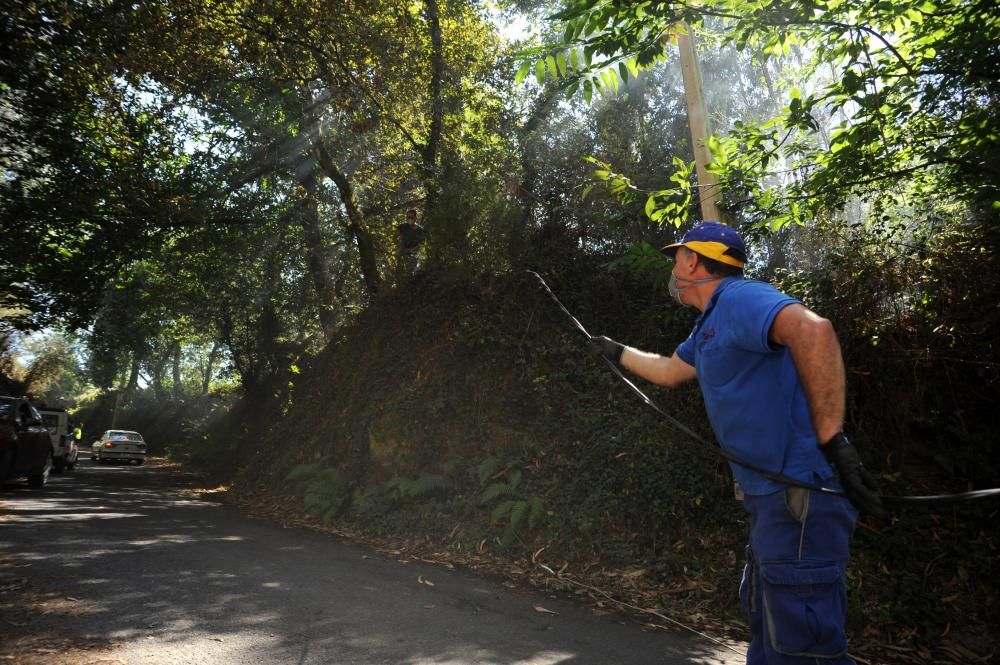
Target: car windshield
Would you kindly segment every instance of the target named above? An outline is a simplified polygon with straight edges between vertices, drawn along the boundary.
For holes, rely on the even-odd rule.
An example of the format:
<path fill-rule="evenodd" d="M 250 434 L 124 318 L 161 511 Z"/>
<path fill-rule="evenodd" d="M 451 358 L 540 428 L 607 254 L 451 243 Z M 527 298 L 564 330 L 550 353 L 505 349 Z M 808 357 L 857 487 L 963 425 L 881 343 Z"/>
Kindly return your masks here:
<path fill-rule="evenodd" d="M 9 418 L 11 415 L 11 410 L 13 406 L 13 402 L 10 400 L 2 399 L 0 402 L 0 418 Z"/>

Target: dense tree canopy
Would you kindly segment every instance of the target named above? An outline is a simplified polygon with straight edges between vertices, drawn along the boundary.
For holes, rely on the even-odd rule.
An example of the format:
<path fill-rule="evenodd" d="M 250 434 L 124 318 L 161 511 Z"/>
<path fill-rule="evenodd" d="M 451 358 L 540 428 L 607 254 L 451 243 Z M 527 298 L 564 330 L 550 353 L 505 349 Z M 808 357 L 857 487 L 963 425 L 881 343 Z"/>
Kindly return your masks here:
<path fill-rule="evenodd" d="M 347 312 L 371 299 L 393 275 L 394 223 L 407 207 L 419 208 L 429 228 L 432 258 L 454 262 L 495 245 L 482 225 L 502 198 L 504 105 L 494 101 L 496 49 L 484 49 L 497 35 L 472 4 L 429 1 L 418 3 L 363 3 L 350 12 L 328 12 L 322 3 L 273 4 L 196 2 L 63 4 L 18 2 L 3 14 L 3 170 L 0 210 L 5 220 L 3 275 L 5 305 L 24 329 L 61 323 L 78 328 L 96 320 L 94 335 L 138 364 L 153 351 L 147 347 L 161 331 L 183 327 L 224 342 L 239 376 L 251 384 L 289 361 L 263 360 L 280 348 L 293 355 L 331 335 Z M 123 332 L 134 340 L 104 334 L 106 322 L 124 318 L 150 321 Z M 142 292 L 147 312 L 114 296 L 119 291 Z"/>
<path fill-rule="evenodd" d="M 851 196 L 900 191 L 903 182 L 909 196 L 937 203 L 959 200 L 972 204 L 979 214 L 995 219 L 1000 164 L 997 160 L 1000 83 L 1000 20 L 992 3 L 983 1 L 890 3 L 867 0 L 778 1 L 763 4 L 721 0 L 691 4 L 667 2 L 608 3 L 595 0 L 575 0 L 554 16 L 564 28 L 563 38 L 536 50 L 535 73 L 539 81 L 552 76 L 588 98 L 596 91 L 615 92 L 637 73 L 667 59 L 670 34 L 691 29 L 764 58 L 782 59 L 794 52 L 807 55 L 810 90 L 790 89 L 784 113 L 757 122 L 733 121 L 733 132 L 711 141 L 715 169 L 725 176 L 731 210 L 774 225 L 807 221 L 823 210 L 841 207 Z M 531 59 L 522 66 L 522 75 L 530 69 Z"/>
<path fill-rule="evenodd" d="M 515 44 L 505 41 L 497 17 L 473 0 L 367 1 L 338 12 L 319 2 L 274 3 L 173 0 L 135 5 L 109 0 L 95 3 L 5 2 L 0 43 L 2 166 L 0 196 L 3 302 L 8 323 L 25 330 L 55 325 L 84 331 L 92 380 L 102 388 L 150 385 L 165 393 L 174 366 L 183 358 L 237 378 L 246 389 L 261 386 L 333 339 L 344 323 L 399 281 L 394 224 L 413 207 L 427 229 L 426 266 L 454 276 L 507 268 L 528 258 L 533 234 L 568 239 L 586 251 L 628 256 L 631 266 L 649 266 L 650 250 L 693 213 L 691 151 L 681 79 L 669 37 L 687 25 L 697 34 L 712 124 L 713 169 L 723 178 L 727 214 L 754 239 L 765 274 L 806 260 L 829 267 L 835 257 L 796 231 L 760 232 L 794 223 L 839 233 L 845 222 L 866 224 L 926 257 L 935 238 L 958 219 L 980 229 L 997 225 L 998 20 L 989 2 L 927 2 L 903 6 L 863 0 L 671 3 L 501 2 L 503 17 L 523 19 L 533 33 Z M 908 304 L 918 296 L 910 286 L 897 296 Z"/>

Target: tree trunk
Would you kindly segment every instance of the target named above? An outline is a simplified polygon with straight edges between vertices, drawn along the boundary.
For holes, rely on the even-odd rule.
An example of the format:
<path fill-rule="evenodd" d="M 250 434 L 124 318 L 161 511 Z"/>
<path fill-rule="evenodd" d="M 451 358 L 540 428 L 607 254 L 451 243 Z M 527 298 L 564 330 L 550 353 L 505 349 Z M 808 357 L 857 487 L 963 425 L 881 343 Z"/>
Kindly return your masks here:
<path fill-rule="evenodd" d="M 229 350 L 233 365 L 239 375 L 241 384 L 248 395 L 255 390 L 254 384 L 257 373 L 256 364 L 253 359 L 244 349 L 245 345 L 240 343 L 236 336 L 237 332 L 231 313 L 224 312 L 220 324 L 220 335 Z"/>
<path fill-rule="evenodd" d="M 181 346 L 180 342 L 175 342 L 173 349 L 173 364 L 172 368 L 173 388 L 173 398 L 179 400 L 182 396 L 181 373 L 180 369 L 181 361 Z"/>
<path fill-rule="evenodd" d="M 364 216 L 357 203 L 352 185 L 344 173 L 336 166 L 323 143 L 321 137 L 317 137 L 316 151 L 322 171 L 336 184 L 348 218 L 345 229 L 358 247 L 362 276 L 368 295 L 372 298 L 376 297 L 380 289 L 381 283 L 377 265 L 375 245 L 373 239 L 364 222 Z"/>
<path fill-rule="evenodd" d="M 133 394 L 137 388 L 140 366 L 140 359 L 138 354 L 133 353 L 131 363 L 128 381 L 125 388 L 122 403 L 126 404 L 130 403 Z"/>
<path fill-rule="evenodd" d="M 202 376 L 202 382 L 201 395 L 207 395 L 214 369 L 214 364 L 217 359 L 221 347 L 219 341 L 214 341 L 212 349 L 208 357 Z"/>
<path fill-rule="evenodd" d="M 329 340 L 338 322 L 338 316 L 333 304 L 334 296 L 332 281 L 327 270 L 328 257 L 321 233 L 317 196 L 317 179 L 311 167 L 301 182 L 303 192 L 297 205 L 299 209 L 298 219 L 303 231 L 307 252 L 307 260 L 318 302 L 319 318 L 325 340 Z"/>
<path fill-rule="evenodd" d="M 163 377 L 165 361 L 165 357 L 159 354 L 151 370 L 152 376 L 152 385 L 157 402 L 166 400 L 166 393 L 163 384 Z"/>
<path fill-rule="evenodd" d="M 556 87 L 549 85 L 536 100 L 529 117 L 518 131 L 521 174 L 521 178 L 517 193 L 522 209 L 521 216 L 523 228 L 534 228 L 536 224 L 534 210 L 539 201 L 534 190 L 537 177 L 537 170 L 534 165 L 536 157 L 529 148 L 531 138 L 540 123 L 548 116 L 558 96 Z"/>
<path fill-rule="evenodd" d="M 431 115 L 428 136 L 421 149 L 422 168 L 426 199 L 425 198 L 424 218 L 428 219 L 436 208 L 439 190 L 438 155 L 443 125 L 444 103 L 442 96 L 442 87 L 445 65 L 439 7 L 437 0 L 424 0 L 424 14 L 430 35 L 431 47 L 431 71 L 429 95 L 431 103 Z"/>

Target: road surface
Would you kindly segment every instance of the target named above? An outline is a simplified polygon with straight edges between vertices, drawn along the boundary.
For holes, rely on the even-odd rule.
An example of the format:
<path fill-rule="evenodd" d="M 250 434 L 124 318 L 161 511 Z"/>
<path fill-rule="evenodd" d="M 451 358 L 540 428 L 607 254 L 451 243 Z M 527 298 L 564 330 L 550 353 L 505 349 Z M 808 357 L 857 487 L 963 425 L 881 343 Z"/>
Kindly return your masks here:
<path fill-rule="evenodd" d="M 19 483 L 0 494 L 0 556 L 18 564 L 17 572 L 38 588 L 53 590 L 72 600 L 77 611 L 57 629 L 82 640 L 108 640 L 112 646 L 102 657 L 130 664 L 407 665 L 733 665 L 744 662 L 740 655 L 699 637 L 645 630 L 544 593 L 511 590 L 470 573 L 417 562 L 405 563 L 321 532 L 281 526 L 241 514 L 236 508 L 178 491 L 178 477 L 160 468 L 96 465 L 83 458 L 75 471 L 52 477 L 47 487 L 38 491 Z"/>

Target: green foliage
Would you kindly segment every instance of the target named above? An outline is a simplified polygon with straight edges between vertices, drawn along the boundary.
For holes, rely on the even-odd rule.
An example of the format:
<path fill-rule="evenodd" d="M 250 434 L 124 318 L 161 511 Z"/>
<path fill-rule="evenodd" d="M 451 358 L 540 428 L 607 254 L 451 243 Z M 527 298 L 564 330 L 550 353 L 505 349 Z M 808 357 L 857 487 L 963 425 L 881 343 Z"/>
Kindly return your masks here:
<path fill-rule="evenodd" d="M 644 276 L 651 282 L 653 290 L 661 290 L 670 279 L 673 263 L 660 249 L 654 247 L 646 241 L 631 246 L 628 253 L 614 260 L 610 266 L 626 268 L 636 274 Z"/>
<path fill-rule="evenodd" d="M 535 67 L 538 78 L 559 78 L 572 92 L 584 80 L 584 98 L 589 100 L 592 90 L 617 92 L 616 70 L 626 79 L 631 68 L 617 66 L 632 61 L 637 69 L 647 69 L 668 57 L 667 37 L 682 20 L 700 31 L 720 30 L 723 42 L 766 58 L 788 58 L 800 44 L 809 44 L 813 58 L 806 72 L 812 75 L 813 92 L 791 88 L 784 112 L 766 122 L 738 122 L 729 137 L 712 139 L 713 169 L 721 175 L 734 210 L 773 227 L 802 222 L 825 210 L 840 208 L 852 195 L 884 191 L 904 180 L 942 200 L 959 199 L 985 206 L 1000 197 L 996 176 L 1000 168 L 997 100 L 1000 96 L 999 59 L 993 45 L 1000 41 L 1000 16 L 981 3 L 892 3 L 856 0 L 803 4 L 792 1 L 762 4 L 733 0 L 715 0 L 697 5 L 670 2 L 632 5 L 589 0 L 575 0 L 553 18 L 566 29 L 550 44 L 526 54 L 548 64 L 556 53 L 583 51 L 563 73 L 558 67 Z M 843 120 L 828 133 L 822 124 L 835 117 Z M 781 177 L 794 171 L 796 178 Z"/>
<path fill-rule="evenodd" d="M 325 524 L 332 524 L 347 506 L 351 497 L 348 483 L 342 472 L 336 469 L 323 467 L 317 464 L 296 465 L 285 479 L 296 484 L 302 488 L 304 507 L 307 512 L 316 516 Z"/>
<path fill-rule="evenodd" d="M 80 349 L 75 339 L 57 332 L 37 333 L 30 335 L 17 335 L 12 331 L 6 332 L 0 327 L 0 377 L 17 386 L 7 389 L 7 394 L 29 395 L 40 404 L 52 407 L 75 407 L 78 398 L 85 390 L 85 379 L 79 361 Z"/>
<path fill-rule="evenodd" d="M 517 537 L 533 530 L 540 526 L 545 515 L 542 501 L 537 497 L 531 497 L 527 499 L 508 499 L 497 505 L 491 513 L 490 522 L 495 525 L 507 518 L 500 541 L 502 547 L 509 547 Z"/>
<path fill-rule="evenodd" d="M 358 514 L 370 523 L 394 511 L 397 507 L 397 501 L 385 484 L 375 484 L 360 488 L 355 488 L 352 494 L 352 507 Z"/>
<path fill-rule="evenodd" d="M 414 482 L 409 491 L 409 496 L 415 498 L 420 498 L 445 492 L 450 488 L 451 483 L 447 478 L 441 475 L 422 473 Z"/>
<path fill-rule="evenodd" d="M 522 61 L 515 77 L 515 83 L 521 83 L 532 69 L 532 62 L 535 82 L 540 86 L 547 80 L 561 82 L 566 88 L 568 97 L 572 97 L 577 91 L 581 91 L 584 99 L 588 104 L 592 101 L 594 93 L 610 96 L 618 94 L 623 86 L 640 74 L 641 67 L 638 58 L 629 56 L 608 59 L 599 66 L 594 64 L 594 51 L 588 47 L 573 46 L 562 48 L 535 47 L 524 50 L 521 54 Z M 564 38 L 569 42 L 578 35 L 575 25 L 569 24 Z"/>
<path fill-rule="evenodd" d="M 322 465 L 316 463 L 311 464 L 303 464 L 295 467 L 286 475 L 286 480 L 296 483 L 300 483 L 312 481 L 317 475 L 321 473 L 323 469 Z"/>
<path fill-rule="evenodd" d="M 545 517 L 545 513 L 542 501 L 538 496 L 526 496 L 521 488 L 523 473 L 514 460 L 504 465 L 498 456 L 488 456 L 477 466 L 476 471 L 480 486 L 485 488 L 479 495 L 478 500 L 479 506 L 487 506 L 498 501 L 490 512 L 490 525 L 497 525 L 503 522 L 503 530 L 499 539 L 501 547 L 509 547 L 515 540 L 541 527 Z"/>
<path fill-rule="evenodd" d="M 224 362 L 248 391 L 267 390 L 303 352 L 313 352 L 377 293 L 394 252 L 393 224 L 403 207 L 422 206 L 434 257 L 465 272 L 472 262 L 503 265 L 509 224 L 495 224 L 494 214 L 510 212 L 500 185 L 512 146 L 501 78 L 494 76 L 494 61 L 503 55 L 495 30 L 470 3 L 429 3 L 425 11 L 377 3 L 361 31 L 351 16 L 316 3 L 266 8 L 197 2 L 182 9 L 188 20 L 173 21 L 178 8 L 168 3 L 110 13 L 85 5 L 13 5 L 1 61 L 4 109 L 0 125 L 6 144 L 0 162 L 6 176 L 0 184 L 0 215 L 20 221 L 0 237 L 3 307 L 16 308 L 22 329 L 57 323 L 89 328 L 95 317 L 101 321 L 92 350 L 93 379 L 105 390 L 136 366 L 163 392 L 174 390 L 168 359 L 178 346 L 183 357 L 198 354 Z"/>
<path fill-rule="evenodd" d="M 688 220 L 692 200 L 691 181 L 695 162 L 688 163 L 676 156 L 673 159 L 674 172 L 668 178 L 678 186 L 673 188 L 644 192 L 640 192 L 628 176 L 612 171 L 612 166 L 590 156 L 584 159 L 600 167 L 591 174 L 596 182 L 603 183 L 609 192 L 616 197 L 624 206 L 633 203 L 641 193 L 646 195 L 644 210 L 647 217 L 657 225 L 668 223 L 678 228 Z M 589 191 L 585 189 L 584 198 Z"/>
<path fill-rule="evenodd" d="M 480 485 L 484 485 L 488 479 L 494 476 L 501 467 L 501 461 L 499 457 L 491 455 L 484 458 L 476 468 L 477 477 Z"/>
<path fill-rule="evenodd" d="M 854 226 L 832 225 L 803 238 L 802 245 L 820 240 L 823 259 L 811 267 L 781 273 L 781 285 L 832 320 L 840 333 L 848 367 L 855 368 L 850 391 L 859 393 L 848 421 L 859 424 L 870 441 L 862 447 L 898 494 L 924 494 L 927 487 L 907 485 L 907 479 L 934 477 L 931 486 L 956 487 L 990 485 L 1000 472 L 988 447 L 997 420 L 991 397 L 1000 387 L 997 369 L 1000 351 L 988 331 L 997 318 L 992 294 L 997 287 L 996 231 L 937 216 L 944 211 L 928 208 L 920 212 L 932 218 L 921 223 L 886 213 L 884 221 Z M 948 379 L 959 374 L 975 379 L 967 382 Z M 973 290 L 960 284 L 977 284 Z"/>
<path fill-rule="evenodd" d="M 424 472 L 414 479 L 396 476 L 386 482 L 355 489 L 353 493 L 352 505 L 359 515 L 365 516 L 368 520 L 384 518 L 387 514 L 410 510 L 404 507 L 408 504 L 421 504 L 443 498 L 454 488 L 452 483 L 446 476 Z"/>
<path fill-rule="evenodd" d="M 480 504 L 486 504 L 493 501 L 499 497 L 506 497 L 513 496 L 516 492 L 521 480 L 521 474 L 520 470 L 515 469 L 508 474 L 506 480 L 492 483 L 484 490 L 480 497 Z"/>
<path fill-rule="evenodd" d="M 450 487 L 450 482 L 445 476 L 434 474 L 422 473 L 415 479 L 396 477 L 388 481 L 385 485 L 386 489 L 398 499 L 404 501 L 414 499 L 420 499 L 435 495 L 439 495 L 447 491 Z"/>

